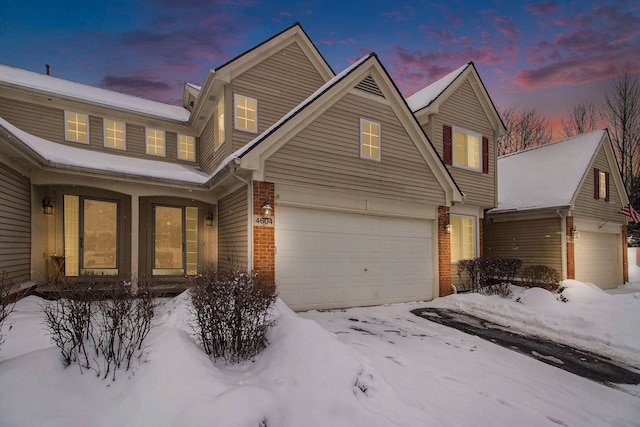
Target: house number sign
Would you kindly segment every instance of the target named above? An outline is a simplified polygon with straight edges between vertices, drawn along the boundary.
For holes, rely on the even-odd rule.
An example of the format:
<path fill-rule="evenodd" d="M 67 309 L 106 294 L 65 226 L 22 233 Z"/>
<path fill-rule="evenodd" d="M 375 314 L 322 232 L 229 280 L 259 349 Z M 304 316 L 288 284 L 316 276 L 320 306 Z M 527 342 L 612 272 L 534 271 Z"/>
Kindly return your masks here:
<path fill-rule="evenodd" d="M 260 226 L 274 227 L 274 219 L 271 217 L 263 217 L 259 215 L 254 215 L 254 224 Z"/>

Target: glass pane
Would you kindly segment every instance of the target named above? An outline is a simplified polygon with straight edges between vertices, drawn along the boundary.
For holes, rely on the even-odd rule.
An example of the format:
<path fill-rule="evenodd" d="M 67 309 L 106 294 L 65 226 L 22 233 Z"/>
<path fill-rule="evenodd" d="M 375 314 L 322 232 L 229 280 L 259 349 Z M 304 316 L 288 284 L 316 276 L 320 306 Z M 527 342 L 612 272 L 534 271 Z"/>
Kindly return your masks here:
<path fill-rule="evenodd" d="M 154 274 L 184 274 L 183 265 L 183 252 L 182 248 L 183 236 L 183 226 L 182 209 L 178 208 L 162 206 L 155 206 L 155 229 L 154 262 Z M 171 270 L 169 271 L 160 271 L 162 270 Z"/>
<path fill-rule="evenodd" d="M 465 133 L 458 131 L 454 131 L 453 152 L 454 150 L 454 163 L 457 165 L 467 166 L 467 136 Z"/>
<path fill-rule="evenodd" d="M 219 101 L 216 112 L 217 118 L 217 132 L 215 144 L 215 148 L 216 148 L 223 143 L 225 138 L 224 119 L 224 97 Z"/>
<path fill-rule="evenodd" d="M 83 211 L 83 269 L 91 270 L 98 269 L 116 269 L 117 249 L 117 203 L 113 202 L 85 199 Z"/>
<path fill-rule="evenodd" d="M 480 142 L 478 137 L 473 135 L 467 135 L 468 159 L 467 166 L 474 168 L 480 168 Z"/>
<path fill-rule="evenodd" d="M 70 276 L 77 276 L 79 273 L 79 196 L 64 195 L 64 235 L 65 275 Z"/>
<path fill-rule="evenodd" d="M 186 265 L 187 275 L 194 275 L 198 273 L 198 208 L 194 207 L 186 207 Z"/>
<path fill-rule="evenodd" d="M 464 217 L 452 215 L 450 216 L 451 232 L 451 259 L 454 260 L 473 259 L 475 256 L 475 217 Z"/>

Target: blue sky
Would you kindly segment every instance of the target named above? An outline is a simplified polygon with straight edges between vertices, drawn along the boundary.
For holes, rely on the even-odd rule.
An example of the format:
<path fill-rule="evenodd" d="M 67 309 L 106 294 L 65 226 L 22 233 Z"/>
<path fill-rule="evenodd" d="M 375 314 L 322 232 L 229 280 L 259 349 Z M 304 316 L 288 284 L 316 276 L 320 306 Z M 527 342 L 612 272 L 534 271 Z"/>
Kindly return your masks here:
<path fill-rule="evenodd" d="M 341 1 L 175 0 L 46 1 L 0 1 L 0 63 L 43 73 L 48 62 L 54 76 L 171 103 L 180 103 L 184 81 L 200 84 L 209 68 L 215 68 L 296 22 L 300 23 L 333 69 L 338 72 L 368 52 L 375 51 L 406 97 L 450 71 L 469 61 L 474 61 L 495 103 L 500 107 L 517 103 L 525 107 L 535 107 L 552 120 L 568 113 L 574 104 L 589 100 L 600 102 L 611 78 L 623 73 L 640 71 L 640 1 L 528 1 L 506 0 L 480 1 L 467 0 L 433 1 Z"/>

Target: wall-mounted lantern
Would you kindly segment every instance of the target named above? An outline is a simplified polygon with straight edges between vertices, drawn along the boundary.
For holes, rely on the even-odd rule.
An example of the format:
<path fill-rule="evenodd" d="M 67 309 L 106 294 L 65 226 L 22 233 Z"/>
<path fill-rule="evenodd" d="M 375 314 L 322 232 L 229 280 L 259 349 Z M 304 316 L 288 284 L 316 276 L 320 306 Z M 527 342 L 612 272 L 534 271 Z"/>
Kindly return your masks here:
<path fill-rule="evenodd" d="M 575 240 L 579 238 L 579 232 L 576 227 L 575 225 L 573 226 L 572 227 L 570 237 Z"/>
<path fill-rule="evenodd" d="M 268 199 L 269 198 L 265 199 L 262 208 L 262 216 L 266 218 L 267 218 L 271 217 L 273 213 L 273 209 L 269 203 Z"/>
<path fill-rule="evenodd" d="M 446 234 L 451 234 L 451 224 L 448 218 L 444 225 L 444 230 Z"/>
<path fill-rule="evenodd" d="M 213 225 L 214 218 L 213 213 L 212 211 L 209 211 L 205 219 L 205 225 L 208 227 L 212 227 Z"/>
<path fill-rule="evenodd" d="M 44 215 L 52 215 L 53 213 L 53 205 L 50 198 L 51 197 L 45 196 L 42 201 L 43 211 Z"/>

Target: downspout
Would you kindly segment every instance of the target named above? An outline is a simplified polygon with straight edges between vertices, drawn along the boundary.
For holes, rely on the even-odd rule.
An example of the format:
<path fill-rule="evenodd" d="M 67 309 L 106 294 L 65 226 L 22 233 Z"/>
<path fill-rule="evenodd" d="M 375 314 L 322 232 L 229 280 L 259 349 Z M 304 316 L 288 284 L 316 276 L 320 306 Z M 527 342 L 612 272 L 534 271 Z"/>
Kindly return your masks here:
<path fill-rule="evenodd" d="M 245 184 L 246 184 L 248 193 L 248 207 L 247 230 L 248 254 L 247 263 L 248 261 L 247 270 L 250 271 L 253 269 L 253 198 L 253 189 L 252 182 L 244 179 L 236 174 L 236 170 L 240 163 L 240 159 L 235 158 L 232 165 L 229 170 L 232 177 Z"/>
<path fill-rule="evenodd" d="M 562 275 L 562 279 L 567 279 L 567 253 L 566 244 L 567 246 L 566 237 L 566 221 L 564 216 L 560 213 L 560 209 L 556 209 L 556 215 L 560 218 L 561 222 L 561 263 L 562 269 L 561 273 Z"/>

